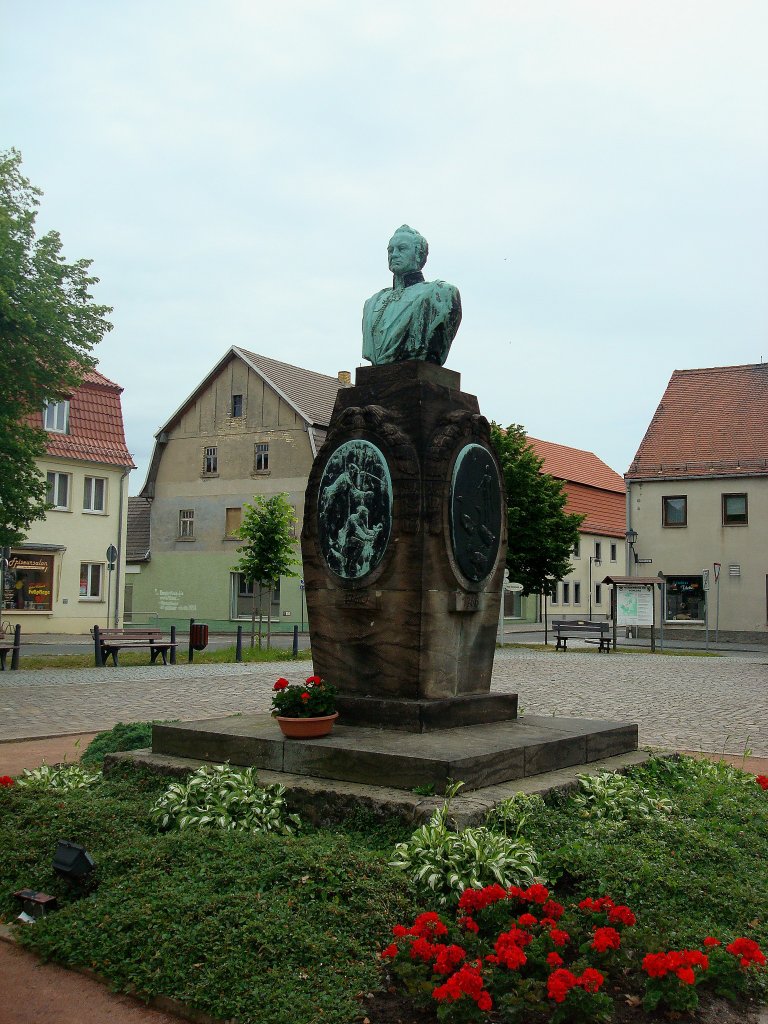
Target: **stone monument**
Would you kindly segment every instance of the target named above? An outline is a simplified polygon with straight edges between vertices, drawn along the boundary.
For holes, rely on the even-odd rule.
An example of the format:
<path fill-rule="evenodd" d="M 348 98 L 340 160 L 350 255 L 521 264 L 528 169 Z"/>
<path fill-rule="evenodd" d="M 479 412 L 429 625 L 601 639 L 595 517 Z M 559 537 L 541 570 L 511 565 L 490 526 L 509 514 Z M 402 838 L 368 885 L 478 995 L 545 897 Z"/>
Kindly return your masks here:
<path fill-rule="evenodd" d="M 358 369 L 355 386 L 339 392 L 325 442 L 313 466 L 307 487 L 302 542 L 305 588 L 315 670 L 340 688 L 343 720 L 413 731 L 516 717 L 516 696 L 489 696 L 506 550 L 506 517 L 501 471 L 491 443 L 488 421 L 481 415 L 476 398 L 461 391 L 459 374 L 442 367 L 462 317 L 459 290 L 443 281 L 425 282 L 421 272 L 428 254 L 427 240 L 404 224 L 389 241 L 388 256 L 394 284 L 370 297 L 363 311 L 363 355 L 375 365 Z"/>
<path fill-rule="evenodd" d="M 291 787 L 292 806 L 317 816 L 319 803 L 344 808 L 358 800 L 415 814 L 413 793 L 394 799 L 392 791 L 428 786 L 441 793 L 451 778 L 485 794 L 480 802 L 467 801 L 464 820 L 480 822 L 487 806 L 515 790 L 495 788 L 525 777 L 597 761 L 637 750 L 637 725 L 531 715 L 517 721 L 517 694 L 489 693 L 506 551 L 506 509 L 500 468 L 475 397 L 461 391 L 459 374 L 443 367 L 462 312 L 458 290 L 444 281 L 425 282 L 421 273 L 427 254 L 426 240 L 405 225 L 395 232 L 388 249 L 394 285 L 368 299 L 363 314 L 363 352 L 374 365 L 358 369 L 355 387 L 340 389 L 324 443 L 313 466 L 307 486 L 302 541 L 305 589 L 315 671 L 339 687 L 339 720 L 331 735 L 309 740 L 285 739 L 265 713 L 153 726 L 154 763 L 182 757 L 255 766 Z"/>

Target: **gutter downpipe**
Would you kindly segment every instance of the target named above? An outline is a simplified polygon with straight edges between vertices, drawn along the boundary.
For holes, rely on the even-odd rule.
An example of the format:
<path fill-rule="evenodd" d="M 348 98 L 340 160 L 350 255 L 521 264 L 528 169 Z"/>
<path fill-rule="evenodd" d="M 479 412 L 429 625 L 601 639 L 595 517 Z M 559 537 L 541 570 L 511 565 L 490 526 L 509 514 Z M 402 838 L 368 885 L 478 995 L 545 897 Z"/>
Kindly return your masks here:
<path fill-rule="evenodd" d="M 120 482 L 119 514 L 117 544 L 118 555 L 116 567 L 115 588 L 115 598 L 113 624 L 114 628 L 118 628 L 120 599 L 121 571 L 121 563 L 123 551 L 122 539 L 123 533 L 123 515 L 125 482 L 131 470 L 127 467 L 123 469 Z"/>

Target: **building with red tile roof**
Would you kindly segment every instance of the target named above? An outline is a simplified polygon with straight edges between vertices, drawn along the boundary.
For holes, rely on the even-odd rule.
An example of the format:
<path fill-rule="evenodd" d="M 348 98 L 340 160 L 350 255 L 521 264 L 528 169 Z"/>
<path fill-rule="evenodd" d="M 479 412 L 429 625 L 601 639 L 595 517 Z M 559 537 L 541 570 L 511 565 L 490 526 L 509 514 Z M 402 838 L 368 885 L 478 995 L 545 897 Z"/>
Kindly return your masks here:
<path fill-rule="evenodd" d="M 665 621 L 677 631 L 704 631 L 707 625 L 718 632 L 764 636 L 768 630 L 768 366 L 762 363 L 674 371 L 627 474 L 629 523 L 638 535 L 635 554 L 666 576 Z"/>
<path fill-rule="evenodd" d="M 580 529 L 580 540 L 573 555 L 571 572 L 558 584 L 550 604 L 551 614 L 559 619 L 604 619 L 610 616 L 610 593 L 601 582 L 608 573 L 625 570 L 626 488 L 623 478 L 592 452 L 530 437 L 528 441 L 535 454 L 543 460 L 542 471 L 564 482 L 567 499 L 566 511 L 581 514 L 585 517 Z"/>
<path fill-rule="evenodd" d="M 23 633 L 87 633 L 93 625 L 121 625 L 127 510 L 127 477 L 134 464 L 125 441 L 121 404 L 122 388 L 96 370 L 90 370 L 69 398 L 49 403 L 29 421 L 47 432 L 47 454 L 37 464 L 47 483 L 50 508 L 45 518 L 33 523 L 24 542 L 11 550 L 10 571 L 3 596 L 3 619 L 21 624 Z"/>

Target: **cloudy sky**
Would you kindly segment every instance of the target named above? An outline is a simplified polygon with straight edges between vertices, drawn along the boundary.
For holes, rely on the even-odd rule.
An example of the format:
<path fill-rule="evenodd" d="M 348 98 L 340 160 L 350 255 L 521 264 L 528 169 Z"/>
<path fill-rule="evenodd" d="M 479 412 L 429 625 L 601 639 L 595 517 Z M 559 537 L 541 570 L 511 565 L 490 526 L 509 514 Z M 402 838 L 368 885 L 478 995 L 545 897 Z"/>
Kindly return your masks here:
<path fill-rule="evenodd" d="M 101 281 L 95 297 L 113 307 L 114 328 L 98 351 L 101 371 L 122 385 L 127 441 L 139 468 L 131 477 L 134 494 L 143 482 L 154 433 L 231 344 L 333 375 L 361 364 L 360 316 L 364 299 L 388 283 L 385 246 L 395 227 L 407 221 L 430 240 L 427 278 L 442 278 L 460 287 L 465 317 L 447 362 L 491 419 L 522 423 L 533 436 L 594 451 L 618 472 L 625 472 L 673 369 L 768 360 L 768 6 L 764 0 L 446 0 L 421 2 L 210 0 L 4 0 L 0 44 L 0 148 L 19 148 L 25 174 L 45 192 L 38 225 L 60 230 L 67 258 L 90 257 Z"/>

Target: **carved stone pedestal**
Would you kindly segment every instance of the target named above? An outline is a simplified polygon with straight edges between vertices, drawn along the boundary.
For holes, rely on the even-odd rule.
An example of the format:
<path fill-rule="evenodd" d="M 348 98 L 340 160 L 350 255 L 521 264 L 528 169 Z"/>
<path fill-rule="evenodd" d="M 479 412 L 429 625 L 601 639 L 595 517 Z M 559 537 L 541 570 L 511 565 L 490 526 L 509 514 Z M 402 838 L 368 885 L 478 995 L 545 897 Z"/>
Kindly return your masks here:
<path fill-rule="evenodd" d="M 302 542 L 305 588 L 315 672 L 339 687 L 341 720 L 415 732 L 516 718 L 516 696 L 489 695 L 506 551 L 506 515 L 501 475 L 488 428 L 475 397 L 461 392 L 459 374 L 430 363 L 410 361 L 357 369 L 356 387 L 340 390 L 325 443 L 314 464 L 307 487 Z"/>

